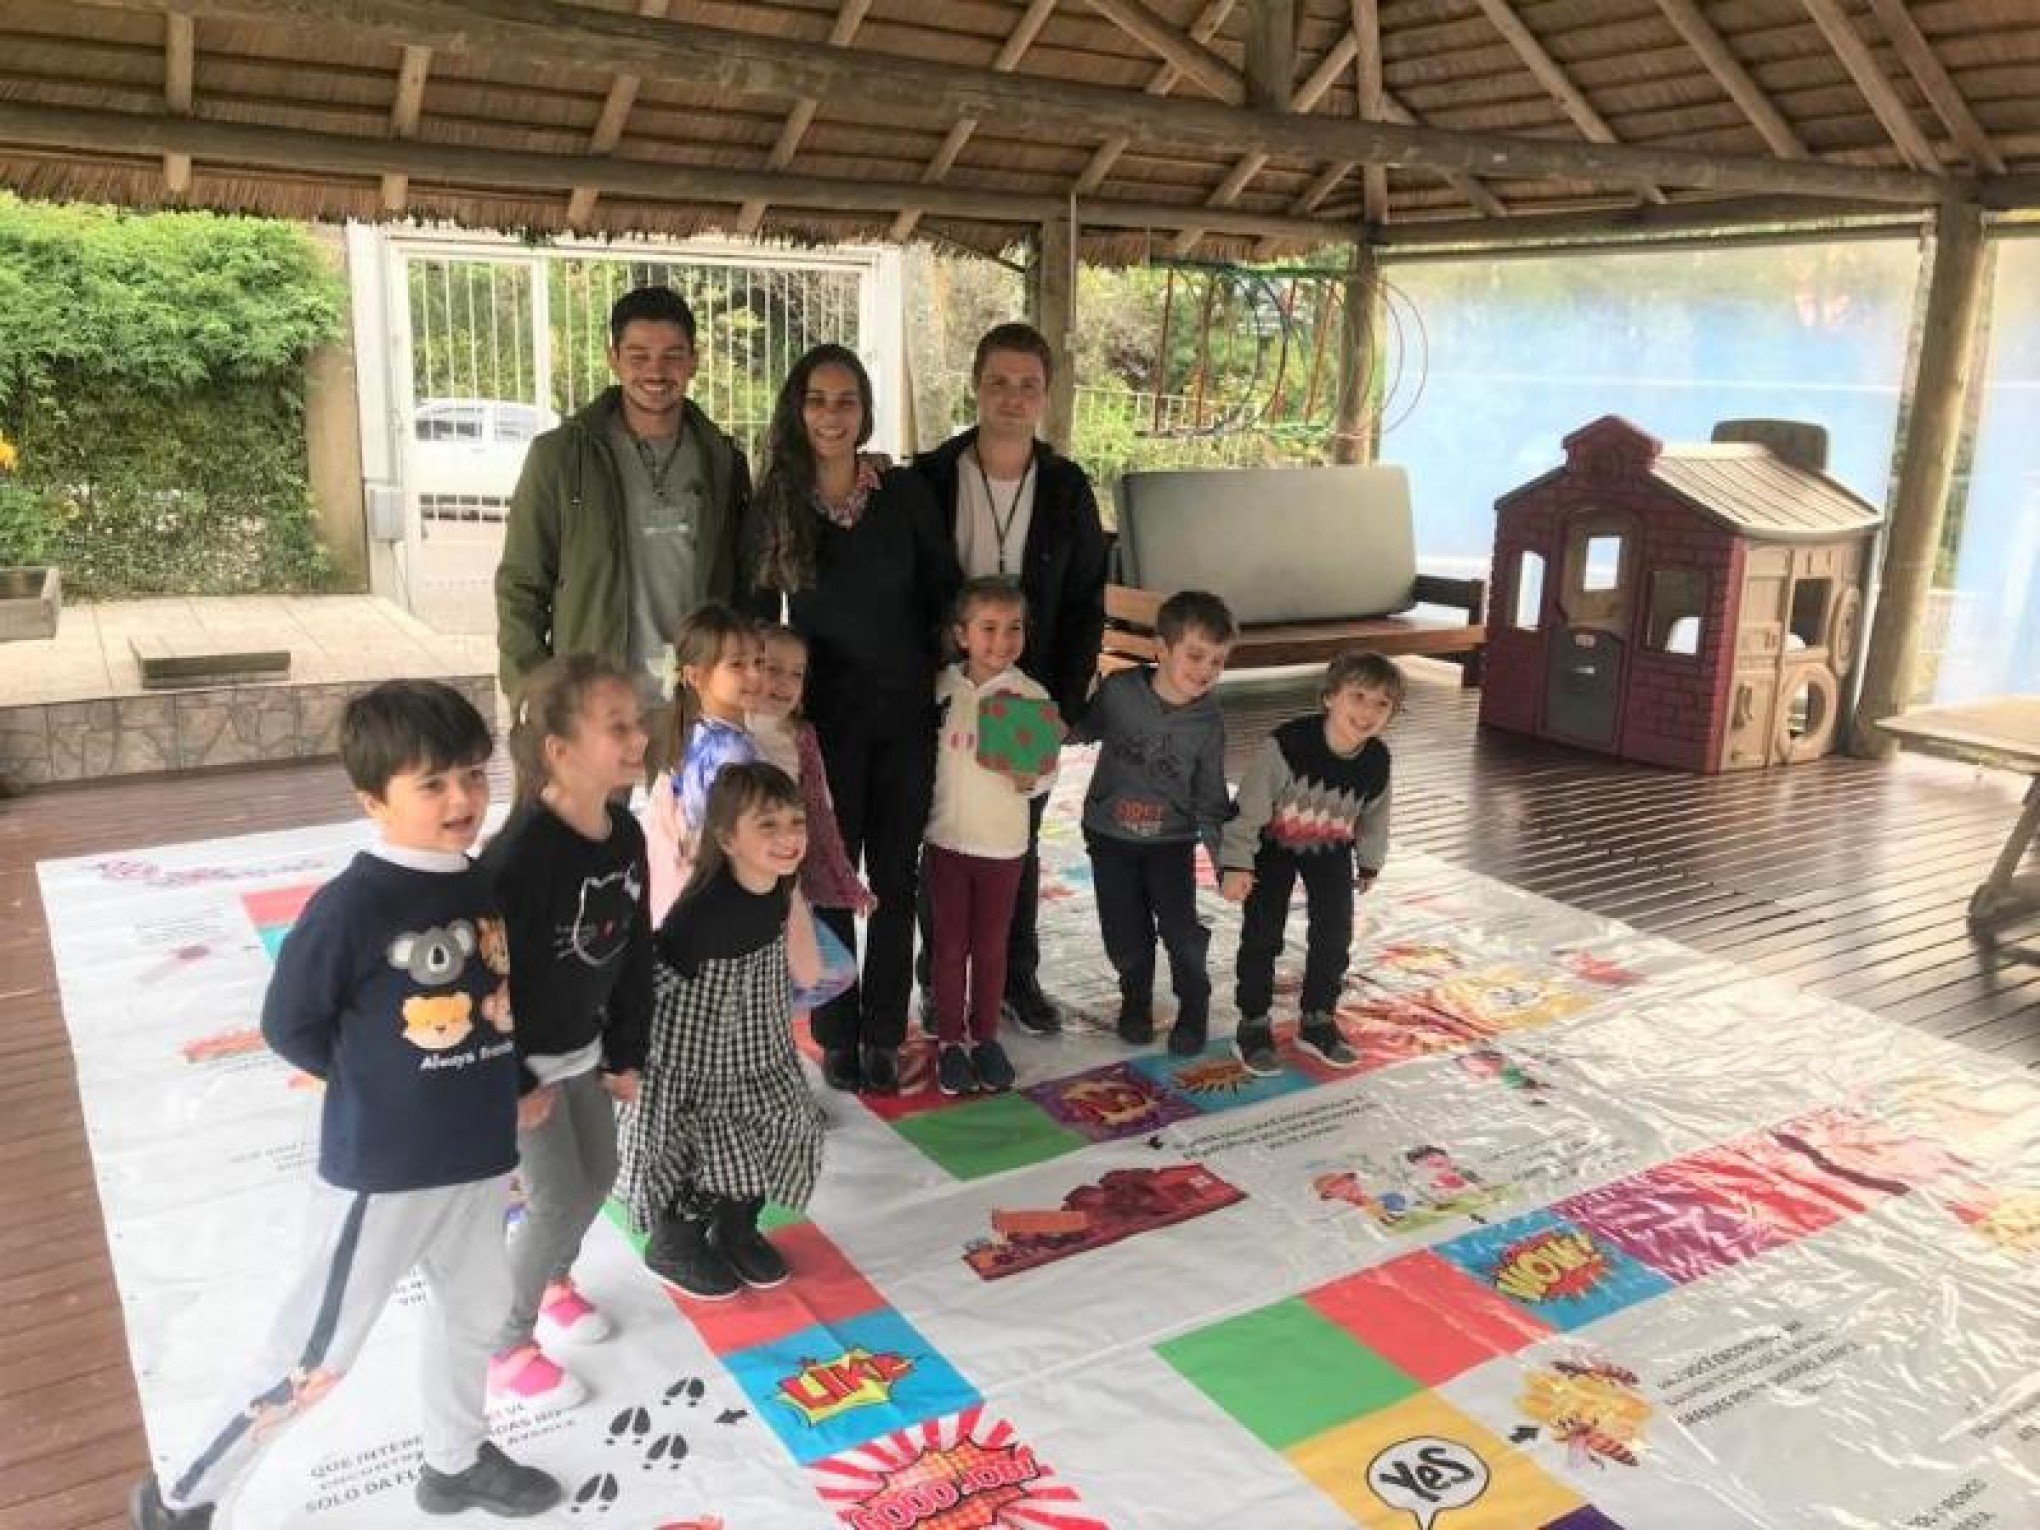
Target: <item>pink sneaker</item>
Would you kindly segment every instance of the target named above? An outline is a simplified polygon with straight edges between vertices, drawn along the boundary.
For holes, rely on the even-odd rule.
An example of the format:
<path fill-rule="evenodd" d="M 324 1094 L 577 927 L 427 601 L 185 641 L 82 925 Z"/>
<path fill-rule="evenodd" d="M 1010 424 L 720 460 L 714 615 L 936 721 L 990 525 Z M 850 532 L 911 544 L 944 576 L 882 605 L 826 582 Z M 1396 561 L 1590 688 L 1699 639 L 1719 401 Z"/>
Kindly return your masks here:
<path fill-rule="evenodd" d="M 527 1407 L 571 1408 L 586 1400 L 588 1394 L 584 1383 L 547 1356 L 537 1344 L 527 1344 L 491 1357 L 487 1381 L 490 1397 L 498 1403 Z"/>
<path fill-rule="evenodd" d="M 572 1279 L 550 1283 L 542 1294 L 538 1320 L 539 1334 L 545 1341 L 555 1343 L 592 1343 L 607 1339 L 613 1330 L 609 1320 L 582 1295 Z"/>

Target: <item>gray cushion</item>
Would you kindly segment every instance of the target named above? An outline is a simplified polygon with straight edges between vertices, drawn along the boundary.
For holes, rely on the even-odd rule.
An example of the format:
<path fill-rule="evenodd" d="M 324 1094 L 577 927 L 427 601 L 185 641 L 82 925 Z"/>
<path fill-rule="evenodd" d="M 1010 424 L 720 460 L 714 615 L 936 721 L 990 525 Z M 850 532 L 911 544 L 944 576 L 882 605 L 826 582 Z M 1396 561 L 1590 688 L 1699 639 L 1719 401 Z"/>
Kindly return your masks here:
<path fill-rule="evenodd" d="M 1122 478 L 1117 495 L 1122 579 L 1131 584 L 1163 593 L 1203 588 L 1222 595 L 1242 624 L 1383 616 L 1411 606 L 1417 565 L 1407 475 L 1400 466 L 1374 465 L 1138 472 Z"/>

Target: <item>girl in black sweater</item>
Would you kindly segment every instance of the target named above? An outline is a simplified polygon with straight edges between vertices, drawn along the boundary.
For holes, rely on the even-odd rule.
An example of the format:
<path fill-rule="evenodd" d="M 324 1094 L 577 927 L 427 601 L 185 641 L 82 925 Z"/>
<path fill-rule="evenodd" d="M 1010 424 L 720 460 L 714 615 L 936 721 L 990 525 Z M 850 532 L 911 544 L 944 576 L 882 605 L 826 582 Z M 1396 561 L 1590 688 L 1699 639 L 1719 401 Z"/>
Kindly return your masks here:
<path fill-rule="evenodd" d="M 756 496 L 754 567 L 757 586 L 786 595 L 790 624 L 809 644 L 806 714 L 816 730 L 846 851 L 862 868 L 878 904 L 869 921 L 861 982 L 814 1013 L 814 1032 L 824 1054 L 824 1075 L 834 1087 L 889 1094 L 898 1088 L 897 1059 L 910 994 L 917 864 L 933 784 L 933 690 L 943 618 L 961 580 L 954 548 L 928 487 L 910 471 L 895 469 L 873 477 L 857 456 L 872 431 L 872 384 L 856 354 L 839 345 L 821 345 L 796 362 L 778 396 L 767 440 L 767 467 Z M 854 922 L 845 910 L 816 912 L 854 950 Z"/>

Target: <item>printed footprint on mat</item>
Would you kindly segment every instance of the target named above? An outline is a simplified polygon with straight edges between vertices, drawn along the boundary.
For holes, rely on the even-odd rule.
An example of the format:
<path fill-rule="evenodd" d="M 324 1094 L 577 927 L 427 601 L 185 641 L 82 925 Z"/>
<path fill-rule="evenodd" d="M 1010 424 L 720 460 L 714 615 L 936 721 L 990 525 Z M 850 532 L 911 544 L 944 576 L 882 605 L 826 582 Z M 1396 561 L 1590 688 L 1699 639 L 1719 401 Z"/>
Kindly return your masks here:
<path fill-rule="evenodd" d="M 603 1472 L 591 1477 L 574 1493 L 570 1514 L 606 1514 L 617 1502 L 621 1490 L 614 1474 Z"/>
<path fill-rule="evenodd" d="M 643 1470 L 650 1471 L 663 1467 L 669 1470 L 679 1469 L 689 1452 L 690 1447 L 684 1437 L 674 1433 L 659 1436 L 652 1440 L 640 1465 Z"/>
<path fill-rule="evenodd" d="M 662 1403 L 669 1405 L 684 1397 L 690 1407 L 698 1406 L 706 1392 L 705 1383 L 700 1378 L 690 1377 L 683 1377 L 672 1384 L 662 1396 Z"/>
<path fill-rule="evenodd" d="M 641 1406 L 632 1406 L 619 1411 L 610 1422 L 607 1438 L 609 1444 L 627 1443 L 635 1444 L 651 1432 L 652 1422 L 648 1410 Z"/>

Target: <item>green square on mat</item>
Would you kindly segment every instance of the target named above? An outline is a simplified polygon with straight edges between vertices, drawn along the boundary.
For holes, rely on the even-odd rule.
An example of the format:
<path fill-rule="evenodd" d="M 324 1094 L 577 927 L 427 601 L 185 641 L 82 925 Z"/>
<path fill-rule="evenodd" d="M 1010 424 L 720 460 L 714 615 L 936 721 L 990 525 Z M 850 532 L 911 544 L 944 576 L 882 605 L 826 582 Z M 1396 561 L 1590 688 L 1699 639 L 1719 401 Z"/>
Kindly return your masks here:
<path fill-rule="evenodd" d="M 1184 1335 L 1157 1346 L 1163 1359 L 1269 1447 L 1280 1451 L 1338 1425 L 1366 1415 L 1423 1390 L 1418 1382 L 1363 1346 L 1300 1299 L 1289 1299 Z"/>
<path fill-rule="evenodd" d="M 792 1210 L 776 1202 L 768 1202 L 763 1208 L 758 1221 L 759 1229 L 769 1232 L 782 1227 L 803 1223 L 808 1220 L 805 1213 Z"/>
<path fill-rule="evenodd" d="M 960 1179 L 969 1180 L 1066 1155 L 1090 1146 L 1086 1139 L 1059 1124 L 1031 1100 L 1020 1094 L 997 1094 L 899 1119 L 894 1129 L 946 1171 Z"/>

